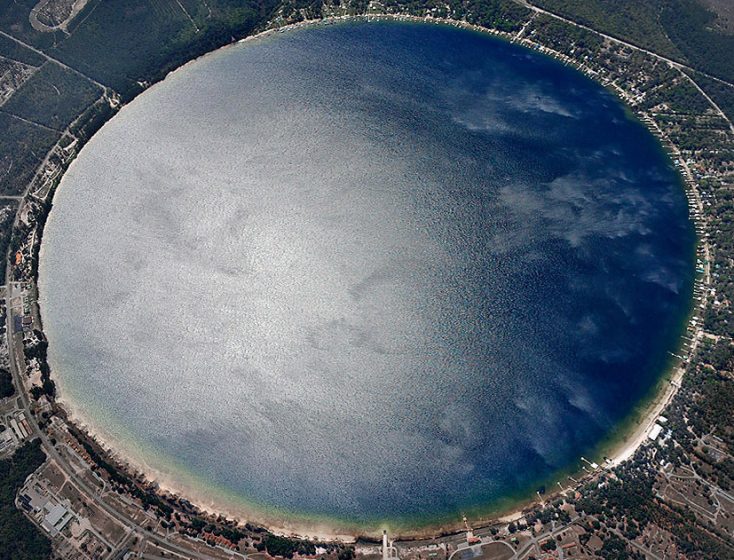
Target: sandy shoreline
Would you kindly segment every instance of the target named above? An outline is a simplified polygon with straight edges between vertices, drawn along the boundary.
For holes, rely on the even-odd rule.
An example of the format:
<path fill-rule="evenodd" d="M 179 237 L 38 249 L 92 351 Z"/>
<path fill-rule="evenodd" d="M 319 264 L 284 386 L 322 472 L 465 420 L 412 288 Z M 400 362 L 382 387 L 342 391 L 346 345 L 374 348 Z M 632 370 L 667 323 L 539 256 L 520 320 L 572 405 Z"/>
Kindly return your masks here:
<path fill-rule="evenodd" d="M 193 476 L 189 484 L 181 481 L 181 473 L 161 471 L 150 466 L 140 454 L 131 453 L 123 454 L 122 450 L 130 447 L 98 427 L 69 401 L 63 398 L 63 382 L 56 373 L 58 368 L 52 367 L 52 376 L 60 390 L 57 402 L 68 415 L 69 421 L 91 435 L 115 462 L 130 472 L 142 474 L 146 479 L 157 483 L 162 491 L 178 496 L 183 496 L 203 511 L 212 514 L 223 514 L 230 518 L 261 523 L 274 533 L 327 540 L 354 541 L 357 536 L 379 536 L 383 527 L 350 528 L 348 522 L 340 525 L 338 520 L 296 520 L 298 516 L 294 516 L 292 522 L 271 516 L 255 507 L 249 508 L 238 500 L 229 500 L 223 495 L 196 487 Z M 610 446 L 609 462 L 616 466 L 632 457 L 637 449 L 647 440 L 648 433 L 660 415 L 672 400 L 677 391 L 684 372 L 682 367 L 676 366 L 663 372 L 666 376 L 672 368 L 672 374 L 658 390 L 656 395 L 642 407 L 641 418 L 632 430 Z M 402 15 L 365 15 L 361 16 L 338 16 L 322 19 L 304 21 L 279 28 L 269 29 L 220 48 L 230 47 L 236 44 L 256 40 L 278 33 L 308 26 L 350 21 L 388 20 L 443 24 L 510 40 L 513 35 L 453 20 Z M 459 531 L 463 528 L 458 517 L 455 524 L 438 524 L 415 530 L 393 531 L 397 538 L 418 538 Z M 518 500 L 515 506 L 497 514 L 492 520 L 510 522 L 522 516 L 523 510 L 539 500 L 527 501 Z M 197 58 L 169 73 L 167 77 L 183 70 Z M 560 493 L 556 491 L 545 496 L 545 500 Z M 582 482 L 591 475 L 585 474 Z M 483 520 L 482 526 L 491 522 Z"/>
<path fill-rule="evenodd" d="M 102 448 L 113 464 L 134 477 L 143 476 L 145 480 L 156 484 L 160 492 L 185 499 L 206 515 L 223 515 L 228 518 L 237 520 L 241 523 L 250 522 L 263 525 L 276 534 L 330 541 L 352 542 L 360 535 L 373 536 L 370 531 L 342 531 L 334 528 L 336 524 L 327 523 L 278 519 L 259 510 L 256 506 L 249 507 L 243 502 L 227 504 L 229 500 L 224 496 L 212 496 L 210 488 L 206 488 L 204 481 L 200 484 L 182 482 L 182 473 L 164 471 L 151 465 L 138 453 L 131 452 L 129 446 L 99 427 L 85 415 L 70 401 L 63 398 L 63 384 L 60 388 L 56 377 L 57 385 L 60 390 L 56 402 L 66 413 L 68 421 L 90 437 L 98 446 Z M 374 536 L 382 533 L 375 529 Z"/>
<path fill-rule="evenodd" d="M 637 427 L 620 445 L 613 454 L 609 457 L 609 461 L 616 466 L 633 457 L 636 451 L 648 438 L 648 434 L 658 419 L 676 395 L 684 374 L 684 369 L 678 366 L 672 376 L 668 381 L 666 389 L 655 397 L 649 407 L 649 411 L 644 417 Z"/>
<path fill-rule="evenodd" d="M 180 473 L 169 473 L 153 467 L 136 453 L 123 452 L 127 446 L 99 428 L 75 407 L 73 403 L 63 398 L 63 384 L 57 401 L 67 414 L 70 422 L 92 437 L 118 465 L 130 473 L 143 476 L 146 480 L 156 483 L 162 492 L 187 499 L 204 513 L 216 515 L 220 514 L 243 523 L 249 521 L 263 525 L 276 534 L 330 541 L 353 542 L 360 537 L 379 537 L 383 528 L 388 528 L 390 523 L 376 527 L 360 527 L 341 524 L 336 519 L 319 521 L 307 519 L 295 520 L 276 519 L 254 506 L 250 508 L 243 503 L 229 503 L 225 496 L 213 496 L 206 489 L 182 482 Z M 639 447 L 648 439 L 648 433 L 676 393 L 683 374 L 683 368 L 677 368 L 671 378 L 665 382 L 664 390 L 658 393 L 646 407 L 641 420 L 635 423 L 636 427 L 611 448 L 608 466 L 616 466 L 631 458 Z M 461 521 L 458 517 L 455 524 L 438 523 L 420 528 L 406 530 L 390 527 L 395 539 L 412 539 L 438 536 L 463 531 Z M 526 500 L 518 499 L 514 506 L 474 520 L 477 528 L 497 522 L 507 523 L 519 520 L 528 509 L 542 500 L 538 499 Z M 580 481 L 564 491 L 581 485 L 593 475 L 580 470 L 575 478 Z M 547 501 L 562 493 L 558 489 L 545 495 L 542 501 Z"/>

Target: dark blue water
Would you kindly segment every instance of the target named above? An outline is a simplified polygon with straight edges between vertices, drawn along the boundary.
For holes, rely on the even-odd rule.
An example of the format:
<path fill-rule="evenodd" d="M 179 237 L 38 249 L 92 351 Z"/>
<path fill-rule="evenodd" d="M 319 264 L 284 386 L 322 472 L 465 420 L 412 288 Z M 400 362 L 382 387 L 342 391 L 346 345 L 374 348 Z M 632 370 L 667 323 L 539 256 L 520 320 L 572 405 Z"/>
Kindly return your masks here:
<path fill-rule="evenodd" d="M 482 35 L 439 26 L 383 23 L 311 27 L 223 50 L 176 73 L 131 104 L 92 140 L 64 179 L 47 229 L 41 265 L 41 292 L 53 363 L 65 400 L 133 456 L 200 497 L 216 491 L 258 507 L 271 519 L 302 514 L 365 524 L 380 520 L 440 519 L 531 490 L 553 473 L 577 464 L 580 456 L 608 436 L 660 379 L 690 305 L 694 236 L 681 183 L 654 138 L 603 88 L 551 59 Z"/>

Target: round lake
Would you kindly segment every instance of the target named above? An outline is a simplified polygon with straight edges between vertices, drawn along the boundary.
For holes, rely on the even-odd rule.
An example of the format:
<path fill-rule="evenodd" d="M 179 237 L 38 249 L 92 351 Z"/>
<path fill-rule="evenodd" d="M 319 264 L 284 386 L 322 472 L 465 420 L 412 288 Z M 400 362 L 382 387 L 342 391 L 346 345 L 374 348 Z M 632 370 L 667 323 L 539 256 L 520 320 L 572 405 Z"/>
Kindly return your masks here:
<path fill-rule="evenodd" d="M 45 232 L 40 265 L 40 297 L 52 369 L 69 408 L 121 453 L 191 499 L 276 520 L 317 519 L 335 526 L 373 527 L 385 520 L 406 526 L 458 518 L 528 494 L 614 433 L 659 382 L 690 308 L 695 238 L 680 180 L 654 138 L 602 87 L 546 56 L 479 34 L 441 26 L 382 22 L 314 26 L 230 46 L 187 65 L 125 107 L 86 146 L 61 182 Z"/>

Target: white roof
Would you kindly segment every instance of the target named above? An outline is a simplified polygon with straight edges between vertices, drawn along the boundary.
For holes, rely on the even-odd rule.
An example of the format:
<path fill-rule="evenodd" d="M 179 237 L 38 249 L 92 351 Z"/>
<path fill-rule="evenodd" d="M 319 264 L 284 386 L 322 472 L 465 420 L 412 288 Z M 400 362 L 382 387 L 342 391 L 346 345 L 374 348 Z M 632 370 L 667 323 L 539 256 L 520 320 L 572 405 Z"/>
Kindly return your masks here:
<path fill-rule="evenodd" d="M 60 504 L 55 504 L 48 512 L 44 519 L 49 525 L 54 526 L 62 519 L 67 512 L 66 508 Z"/>
<path fill-rule="evenodd" d="M 649 439 L 655 441 L 660 434 L 663 428 L 658 424 L 656 423 L 652 428 L 649 433 L 648 435 Z"/>

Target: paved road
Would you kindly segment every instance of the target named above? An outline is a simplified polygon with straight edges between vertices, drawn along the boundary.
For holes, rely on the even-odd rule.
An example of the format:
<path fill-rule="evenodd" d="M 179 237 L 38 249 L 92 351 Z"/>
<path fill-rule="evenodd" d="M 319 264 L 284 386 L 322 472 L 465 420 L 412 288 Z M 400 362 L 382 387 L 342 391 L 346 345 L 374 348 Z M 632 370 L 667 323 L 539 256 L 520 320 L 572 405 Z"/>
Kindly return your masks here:
<path fill-rule="evenodd" d="M 639 51 L 643 52 L 660 60 L 667 62 L 678 69 L 686 69 L 691 71 L 695 71 L 711 79 L 730 86 L 734 87 L 734 83 L 729 82 L 696 69 L 687 65 L 664 56 L 614 36 L 602 32 L 596 29 L 577 22 L 566 17 L 539 7 L 525 0 L 515 0 L 516 3 L 538 13 L 544 14 L 580 28 L 593 32 L 609 40 Z"/>
<path fill-rule="evenodd" d="M 44 432 L 40 430 L 34 417 L 30 411 L 30 399 L 24 388 L 22 377 L 25 373 L 21 365 L 25 363 L 21 344 L 14 344 L 13 313 L 11 307 L 7 304 L 6 323 L 6 333 L 9 356 L 10 370 L 19 393 L 19 401 L 26 412 L 32 433 L 31 439 L 38 437 L 46 454 L 54 460 L 69 478 L 85 496 L 87 500 L 94 503 L 130 531 L 145 534 L 146 538 L 154 542 L 163 549 L 180 556 L 202 560 L 208 560 L 211 558 L 169 542 L 166 538 L 145 530 L 144 526 L 140 525 L 98 497 L 93 489 L 77 476 L 73 468 L 61 457 Z M 10 35 L 0 31 L 0 35 L 26 47 L 47 59 L 85 78 L 101 88 L 103 97 L 114 91 L 91 78 Z M 10 276 L 12 267 L 7 265 L 5 283 L 7 288 L 6 302 L 19 295 L 18 288 Z M 19 198 L 23 199 L 29 196 L 30 191 L 34 184 L 33 179 Z M 13 230 L 17 227 L 20 217 L 21 204 L 19 204 L 13 223 Z M 47 153 L 38 170 L 43 169 L 54 149 Z M 6 261 L 9 265 L 13 256 L 9 246 Z M 76 118 L 61 134 L 67 133 L 80 117 Z"/>
<path fill-rule="evenodd" d="M 514 0 L 519 4 L 537 13 L 543 14 L 554 18 L 579 28 L 592 32 L 609 40 L 627 47 L 647 54 L 659 60 L 666 62 L 680 71 L 687 70 L 696 72 L 718 82 L 734 87 L 732 83 L 691 67 L 687 65 L 664 56 L 619 38 L 611 35 L 606 34 L 598 30 L 575 21 L 558 14 L 536 6 L 526 0 Z M 734 132 L 734 126 L 730 120 L 720 108 L 699 86 L 691 77 L 684 73 L 684 74 L 706 99 L 717 112 L 728 124 L 733 134 Z"/>
<path fill-rule="evenodd" d="M 81 492 L 86 493 L 86 499 L 95 504 L 129 530 L 123 542 L 127 541 L 133 534 L 141 534 L 158 545 L 174 554 L 202 560 L 208 560 L 208 557 L 170 543 L 166 538 L 145 530 L 144 526 L 140 525 L 98 497 L 95 491 L 79 478 L 73 470 L 58 453 L 45 434 L 39 428 L 30 412 L 30 404 L 28 396 L 24 390 L 21 377 L 24 373 L 19 366 L 23 357 L 16 354 L 18 349 L 13 342 L 13 315 L 9 306 L 6 318 L 6 333 L 10 355 L 10 369 L 18 389 L 23 407 L 28 412 L 27 416 L 34 436 L 39 438 L 46 453 L 54 460 Z M 609 35 L 533 5 L 524 0 L 515 0 L 520 4 L 537 13 L 541 13 L 597 34 L 611 41 L 645 53 L 669 64 L 679 70 L 693 70 L 691 67 L 615 37 Z M 29 49 L 50 61 L 84 78 L 98 86 L 106 93 L 112 90 L 83 73 L 48 55 L 44 52 L 0 30 L 0 35 Z M 518 558 L 524 555 L 541 540 L 555 536 L 567 528 L 567 524 L 535 537 L 514 555 Z M 731 122 L 721 110 L 695 82 L 691 80 L 700 92 L 728 123 L 734 133 L 734 127 Z M 11 282 L 10 273 L 11 267 L 7 267 L 5 283 L 8 288 L 7 302 L 13 297 L 15 288 Z M 730 86 L 731 83 L 701 72 L 705 76 Z M 31 183 L 22 196 L 27 196 L 31 187 Z M 14 228 L 19 218 L 19 210 L 15 217 Z M 8 254 L 7 258 L 9 263 L 12 255 Z M 43 163 L 49 158 L 50 151 Z M 647 554 L 651 553 L 641 548 Z"/>
<path fill-rule="evenodd" d="M 93 488 L 89 487 L 86 482 L 79 478 L 73 468 L 67 464 L 51 443 L 46 434 L 39 429 L 34 417 L 30 412 L 30 401 L 23 384 L 18 366 L 22 357 L 15 355 L 16 347 L 13 343 L 12 322 L 13 311 L 9 307 L 6 319 L 6 327 L 8 335 L 9 352 L 11 353 L 10 368 L 15 382 L 32 431 L 31 438 L 39 438 L 46 454 L 53 459 L 85 497 L 87 501 L 92 502 L 120 523 L 129 531 L 137 531 L 145 534 L 146 538 L 156 542 L 160 547 L 190 558 L 209 560 L 208 556 L 202 555 L 169 542 L 165 538 L 147 530 L 121 512 L 115 509 L 103 500 L 99 498 Z M 8 282 L 9 277 L 6 278 L 9 294 L 8 301 L 14 294 L 15 287 L 13 283 Z M 8 276 L 10 267 L 8 267 Z"/>

